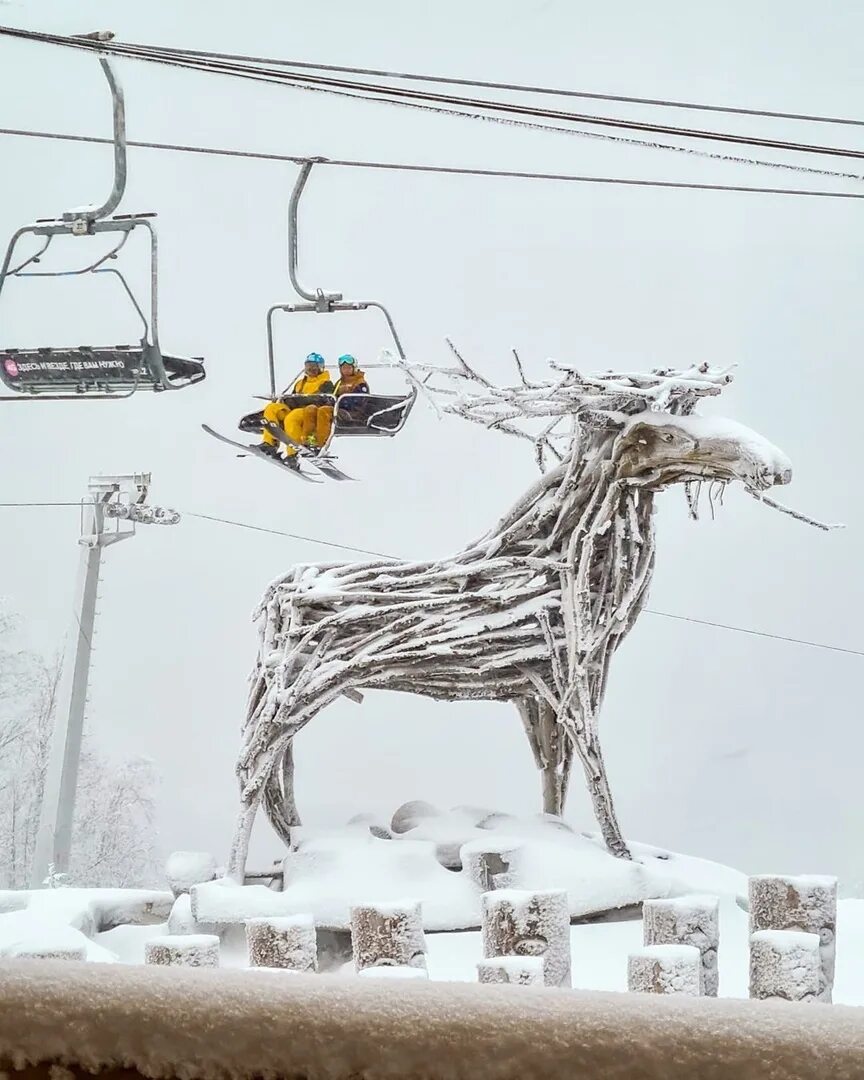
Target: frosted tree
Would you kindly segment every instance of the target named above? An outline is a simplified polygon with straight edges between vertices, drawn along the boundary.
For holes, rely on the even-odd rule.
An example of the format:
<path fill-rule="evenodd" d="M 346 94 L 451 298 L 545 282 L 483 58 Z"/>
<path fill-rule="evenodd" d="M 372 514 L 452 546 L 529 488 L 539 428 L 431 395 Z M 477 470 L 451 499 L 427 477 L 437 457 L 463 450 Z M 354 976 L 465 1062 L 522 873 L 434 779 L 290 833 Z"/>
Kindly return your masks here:
<path fill-rule="evenodd" d="M 4 635 L 0 626 L 0 833 L 0 888 L 27 888 L 38 827 L 50 746 L 60 669 L 59 661 L 46 662 L 37 656 L 7 647 L 15 626 L 7 620 Z M 104 758 L 85 734 L 80 766 L 71 864 L 61 884 L 84 886 L 129 886 L 159 883 L 161 878 L 155 842 L 153 793 L 156 779 L 152 764 L 135 758 L 116 765 Z"/>
<path fill-rule="evenodd" d="M 734 422 L 694 414 L 701 398 L 718 395 L 732 375 L 701 364 L 687 370 L 588 374 L 553 363 L 547 381 L 529 381 L 516 354 L 517 383 L 498 387 L 477 371 L 451 346 L 455 363 L 447 369 L 405 364 L 405 369 L 441 411 L 527 442 L 542 474 L 488 532 L 452 556 L 433 562 L 389 561 L 298 565 L 270 585 L 257 612 L 259 642 L 237 770 L 241 789 L 241 807 L 229 865 L 234 876 L 241 877 L 252 823 L 261 801 L 277 834 L 285 841 L 299 817 L 294 797 L 292 739 L 319 711 L 341 695 L 360 702 L 365 688 L 391 689 L 446 700 L 483 699 L 510 701 L 517 707 L 542 778 L 544 811 L 562 813 L 574 756 L 580 762 L 608 850 L 622 857 L 629 855 L 615 813 L 599 741 L 598 721 L 613 654 L 644 608 L 655 562 L 654 504 L 658 492 L 682 484 L 694 517 L 705 495 L 712 510 L 734 480 L 767 505 L 783 510 L 764 493 L 792 479 L 789 459 L 759 434 Z"/>

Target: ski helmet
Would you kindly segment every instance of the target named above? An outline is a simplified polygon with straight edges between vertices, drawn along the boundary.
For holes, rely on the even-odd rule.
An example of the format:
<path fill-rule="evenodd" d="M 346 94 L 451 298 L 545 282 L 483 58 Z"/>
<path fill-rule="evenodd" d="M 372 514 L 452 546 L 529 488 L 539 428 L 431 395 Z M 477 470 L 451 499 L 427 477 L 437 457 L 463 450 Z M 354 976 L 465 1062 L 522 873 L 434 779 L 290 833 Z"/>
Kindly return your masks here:
<path fill-rule="evenodd" d="M 324 357 L 320 354 L 316 352 L 310 352 L 304 362 L 314 364 L 320 367 L 324 367 L 325 363 Z"/>
<path fill-rule="evenodd" d="M 349 365 L 355 368 L 357 367 L 357 362 L 354 356 L 346 353 L 341 355 L 338 359 L 339 365 Z"/>

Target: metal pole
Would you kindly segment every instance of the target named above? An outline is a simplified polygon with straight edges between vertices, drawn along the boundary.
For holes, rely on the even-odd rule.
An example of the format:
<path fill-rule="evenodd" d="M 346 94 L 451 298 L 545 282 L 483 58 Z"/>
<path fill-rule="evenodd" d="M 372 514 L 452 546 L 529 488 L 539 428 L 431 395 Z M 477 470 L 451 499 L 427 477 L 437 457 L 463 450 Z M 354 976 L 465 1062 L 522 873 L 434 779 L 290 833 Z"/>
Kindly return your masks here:
<path fill-rule="evenodd" d="M 73 822 L 96 613 L 97 593 L 102 549 L 135 534 L 135 523 L 176 524 L 180 517 L 175 512 L 143 505 L 150 486 L 150 474 L 91 477 L 87 497 L 82 504 L 81 552 L 73 611 L 73 621 L 60 684 L 31 875 L 31 888 L 41 888 L 51 873 L 67 873 L 70 862 Z M 115 528 L 106 532 L 107 519 L 114 519 Z M 121 503 L 117 496 L 128 496 L 128 503 Z M 129 528 L 121 529 L 121 522 L 127 523 Z"/>
<path fill-rule="evenodd" d="M 56 872 L 65 873 L 69 866 L 72 828 L 95 619 L 104 522 L 102 505 L 94 494 L 83 505 L 82 535 L 79 542 L 82 546 L 73 610 L 73 622 L 59 689 L 53 736 L 45 783 L 31 878 L 31 888 L 40 888 L 45 882 L 52 864 Z"/>

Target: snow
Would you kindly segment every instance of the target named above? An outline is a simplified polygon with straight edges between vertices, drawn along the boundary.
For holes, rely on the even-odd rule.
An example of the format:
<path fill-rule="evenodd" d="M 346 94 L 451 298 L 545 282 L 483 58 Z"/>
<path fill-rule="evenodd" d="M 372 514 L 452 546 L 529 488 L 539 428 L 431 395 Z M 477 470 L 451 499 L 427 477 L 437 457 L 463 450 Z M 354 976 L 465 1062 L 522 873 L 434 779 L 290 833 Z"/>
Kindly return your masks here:
<path fill-rule="evenodd" d="M 288 912 L 313 912 L 317 925 L 346 930 L 350 925 L 350 910 L 383 896 L 411 896 L 422 902 L 424 927 L 428 930 L 448 930 L 480 926 L 480 889 L 466 875 L 446 870 L 437 860 L 435 845 L 429 842 L 378 839 L 367 833 L 347 844 L 342 838 L 329 839 L 324 837 L 303 842 L 286 857 L 284 864 L 284 893 L 271 895 L 283 898 Z"/>
<path fill-rule="evenodd" d="M 215 879 L 218 874 L 216 859 L 209 853 L 189 851 L 179 851 L 171 854 L 166 861 L 165 874 L 175 896 L 188 892 L 193 885 Z"/>
<path fill-rule="evenodd" d="M 364 968 L 357 973 L 360 978 L 388 979 L 405 979 L 428 980 L 429 976 L 425 969 L 415 967 L 395 965 L 391 966 L 376 966 Z"/>
<path fill-rule="evenodd" d="M 32 955 L 80 950 L 87 961 L 103 963 L 115 963 L 117 958 L 113 952 L 91 940 L 77 928 L 65 922 L 61 914 L 48 917 L 42 912 L 29 908 L 0 915 L 0 958 L 18 957 L 24 954 Z"/>
<path fill-rule="evenodd" d="M 321 860 L 317 870 L 304 863 L 288 893 L 280 894 L 259 886 L 243 886 L 241 899 L 254 887 L 271 900 L 290 899 L 289 911 L 273 912 L 271 916 L 314 914 L 317 926 L 327 925 L 326 916 L 342 912 L 347 923 L 350 906 L 374 897 L 416 895 L 428 904 L 418 883 L 432 893 L 444 879 L 447 888 L 463 889 L 462 874 L 442 869 L 427 852 L 409 872 L 395 873 L 392 865 L 378 855 L 384 845 L 415 844 L 412 840 L 374 841 L 367 833 L 363 841 L 374 856 L 372 866 L 364 864 L 358 853 L 359 841 L 331 843 L 321 834 L 309 842 L 308 859 Z M 56 929 L 90 927 L 93 933 L 87 959 L 141 965 L 146 941 L 174 929 L 166 924 L 171 894 L 131 890 L 92 890 L 52 889 L 35 894 L 15 893 L 18 898 L 34 899 L 33 909 L 27 909 L 28 939 L 48 943 Z M 629 844 L 649 890 L 660 895 L 691 894 L 719 897 L 720 947 L 718 961 L 721 997 L 747 997 L 749 980 L 749 921 L 746 909 L 747 877 L 737 870 L 701 859 L 637 843 Z M 627 957 L 643 945 L 642 921 L 623 912 L 620 921 L 599 921 L 569 927 L 574 986 L 584 990 L 623 991 L 627 986 Z M 835 1003 L 864 1005 L 864 901 L 844 898 L 837 905 L 838 950 L 834 991 Z M 479 929 L 432 934 L 426 918 L 427 966 L 432 981 L 475 982 L 483 951 Z M 540 817 L 522 822 L 502 814 L 482 814 L 471 810 L 466 817 L 483 822 L 488 841 L 507 840 L 503 830 L 542 837 L 557 834 L 599 848 L 599 839 L 575 834 Z M 243 922 L 249 914 L 240 903 L 237 930 L 222 933 L 221 968 L 245 968 L 248 962 Z M 151 913 L 160 908 L 167 913 L 154 925 L 120 925 L 102 932 L 92 930 L 105 918 L 109 927 L 124 913 L 141 917 L 143 897 L 162 897 Z M 461 892 L 444 892 L 442 898 L 452 905 L 458 900 L 464 912 L 476 918 L 461 925 L 479 928 L 479 893 L 472 885 L 467 897 Z M 23 929 L 16 921 L 24 912 L 0 914 L 0 949 Z M 621 865 L 611 857 L 594 865 L 594 873 L 599 878 L 605 865 Z M 241 886 L 212 883 L 204 888 L 240 891 Z M 191 901 L 187 896 L 177 899 L 174 912 Z M 602 883 L 595 879 L 584 887 L 597 892 Z M 351 868 L 351 883 L 340 878 L 345 867 Z M 382 867 L 392 876 L 378 877 Z"/>
<path fill-rule="evenodd" d="M 190 890 L 192 917 L 199 923 L 217 926 L 244 923 L 250 919 L 277 917 L 300 913 L 286 894 L 274 891 L 262 885 L 241 886 L 230 879 L 220 879 L 216 881 L 193 885 Z"/>
<path fill-rule="evenodd" d="M 757 468 L 761 466 L 771 469 L 775 474 L 791 476 L 792 466 L 786 454 L 762 435 L 741 423 L 720 417 L 709 417 L 697 415 L 671 417 L 667 412 L 638 412 L 628 422 L 625 431 L 631 427 L 645 424 L 662 427 L 671 424 L 677 429 L 683 431 L 699 442 L 711 441 L 736 444 L 743 455 Z"/>
<path fill-rule="evenodd" d="M 758 931 L 751 935 L 751 942 L 761 942 L 769 944 L 774 951 L 784 954 L 791 953 L 802 949 L 811 950 L 819 945 L 818 935 L 803 932 L 779 930 Z"/>

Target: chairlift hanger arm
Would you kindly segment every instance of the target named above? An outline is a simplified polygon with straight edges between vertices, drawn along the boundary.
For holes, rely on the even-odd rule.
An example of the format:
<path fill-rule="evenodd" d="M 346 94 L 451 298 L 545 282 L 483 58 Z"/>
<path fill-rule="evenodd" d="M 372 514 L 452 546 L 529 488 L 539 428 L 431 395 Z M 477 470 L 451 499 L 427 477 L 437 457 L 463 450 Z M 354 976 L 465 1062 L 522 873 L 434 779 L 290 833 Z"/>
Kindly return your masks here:
<path fill-rule="evenodd" d="M 306 300 L 314 302 L 318 305 L 325 305 L 319 310 L 329 310 L 329 303 L 342 300 L 342 294 L 318 289 L 313 292 L 303 287 L 298 278 L 298 210 L 300 199 L 314 164 L 322 159 L 306 159 L 301 166 L 300 171 L 293 188 L 289 203 L 288 227 L 289 241 L 289 276 L 293 287 L 298 294 Z"/>
<path fill-rule="evenodd" d="M 70 222 L 83 220 L 89 223 L 108 217 L 119 206 L 125 191 L 127 176 L 127 148 L 125 118 L 125 104 L 123 90 L 110 61 L 100 54 L 99 61 L 109 86 L 112 98 L 114 161 L 114 174 L 112 188 L 104 203 L 97 207 L 83 207 L 64 212 L 63 221 Z"/>

